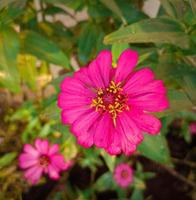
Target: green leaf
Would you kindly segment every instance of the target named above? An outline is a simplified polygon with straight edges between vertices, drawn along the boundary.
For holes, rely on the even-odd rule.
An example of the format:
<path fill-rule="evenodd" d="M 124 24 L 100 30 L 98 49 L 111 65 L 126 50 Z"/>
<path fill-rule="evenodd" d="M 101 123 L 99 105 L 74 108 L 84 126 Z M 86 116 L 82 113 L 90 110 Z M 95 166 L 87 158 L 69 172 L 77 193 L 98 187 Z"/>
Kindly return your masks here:
<path fill-rule="evenodd" d="M 96 43 L 98 38 L 98 34 L 99 32 L 96 25 L 91 23 L 87 23 L 89 24 L 84 25 L 81 33 L 79 39 L 78 43 L 79 57 L 80 61 L 84 63 L 87 63 L 92 53 L 92 50 L 96 47 Z"/>
<path fill-rule="evenodd" d="M 83 159 L 79 160 L 80 161 L 80 165 L 83 167 L 89 167 L 92 171 L 93 172 L 95 173 L 97 169 L 97 167 L 103 165 L 103 163 L 99 156 L 100 154 L 100 152 L 92 148 L 87 149 L 83 148 L 82 147 L 83 157 L 84 155 Z"/>
<path fill-rule="evenodd" d="M 30 120 L 32 121 L 30 121 L 22 134 L 22 140 L 23 142 L 27 142 L 31 134 L 32 135 L 33 133 L 33 129 L 34 129 L 40 125 L 40 121 L 39 121 L 38 117 L 35 117 Z"/>
<path fill-rule="evenodd" d="M 8 6 L 13 5 L 16 7 L 20 7 L 18 8 L 24 7 L 25 4 L 27 0 L 17 1 L 19 0 L 1 0 L 0 7 L 0 11 L 3 7 L 4 8 Z"/>
<path fill-rule="evenodd" d="M 109 9 L 102 4 L 100 3 L 96 3 L 98 2 L 94 3 L 94 1 L 92 4 L 88 5 L 88 14 L 92 17 L 96 19 L 98 18 L 99 20 L 99 18 L 110 17 L 112 13 Z"/>
<path fill-rule="evenodd" d="M 139 59 L 137 64 L 139 65 L 140 64 L 148 58 L 150 57 L 153 52 L 149 52 L 145 53 L 139 56 Z"/>
<path fill-rule="evenodd" d="M 10 152 L 12 153 L 8 153 L 1 157 L 0 160 L 0 168 L 2 168 L 8 165 L 16 158 L 17 154 L 16 152 Z"/>
<path fill-rule="evenodd" d="M 137 188 L 136 187 L 133 191 L 133 192 L 131 196 L 131 200 L 144 200 L 143 194 L 143 190 L 141 190 Z"/>
<path fill-rule="evenodd" d="M 62 153 L 65 158 L 65 160 L 71 160 L 75 158 L 78 152 L 78 150 L 77 146 L 75 142 L 75 138 L 73 137 L 69 137 L 67 140 L 66 139 L 62 145 L 61 150 L 62 148 Z M 70 135 L 71 135 L 70 131 L 69 134 Z"/>
<path fill-rule="evenodd" d="M 110 171 L 111 172 L 113 172 L 115 166 L 116 156 L 112 156 L 108 154 L 104 151 L 101 151 L 101 154 L 106 164 Z"/>
<path fill-rule="evenodd" d="M 114 188 L 114 184 L 112 176 L 113 175 L 109 172 L 104 173 L 101 177 L 99 177 L 94 186 L 95 187 L 97 191 L 101 192 L 107 190 L 112 190 L 110 189 Z"/>
<path fill-rule="evenodd" d="M 182 48 L 188 48 L 189 46 L 189 40 L 188 35 L 185 34 L 179 24 L 173 21 L 166 19 L 162 18 L 152 19 L 143 20 L 133 24 L 126 27 L 121 28 L 118 30 L 106 36 L 104 39 L 105 44 L 124 43 L 156 43 L 154 44 L 170 43 L 174 45 L 176 45 Z"/>
<path fill-rule="evenodd" d="M 0 28 L 2 25 L 2 28 L 7 25 L 11 24 L 16 18 L 24 12 L 24 8 L 26 4 L 26 0 L 21 1 L 15 0 L 1 0 L 0 3 Z"/>
<path fill-rule="evenodd" d="M 71 2 L 73 0 L 43 0 L 44 2 L 54 4 L 59 3 L 66 4 Z"/>
<path fill-rule="evenodd" d="M 144 190 L 146 187 L 145 183 L 143 179 L 136 176 L 134 176 L 133 187 L 139 189 L 140 190 Z"/>
<path fill-rule="evenodd" d="M 193 105 L 192 103 L 186 94 L 182 91 L 181 91 L 170 89 L 168 92 L 169 101 L 170 103 L 170 107 L 166 112 L 170 113 L 172 112 L 181 111 L 189 109 L 190 109 L 194 106 Z"/>
<path fill-rule="evenodd" d="M 18 67 L 20 74 L 21 78 L 28 84 L 30 88 L 35 89 L 36 87 L 36 78 L 37 74 L 36 65 L 36 60 L 37 62 L 36 58 L 30 55 L 26 55 L 22 54 L 24 55 L 19 55 L 18 60 Z"/>
<path fill-rule="evenodd" d="M 170 16 L 174 18 L 176 18 L 176 12 L 171 2 L 169 1 L 171 0 L 159 0 L 161 1 L 161 5 L 162 5 L 166 13 Z"/>
<path fill-rule="evenodd" d="M 68 57 L 66 55 L 55 43 L 43 36 L 37 33 L 32 31 L 29 31 L 25 33 L 22 38 L 23 46 L 23 51 L 24 51 L 33 55 L 40 59 L 44 60 L 50 63 L 53 63 L 57 65 L 62 66 L 66 68 L 70 68 L 69 61 Z"/>
<path fill-rule="evenodd" d="M 113 66 L 115 66 L 120 55 L 125 49 L 129 48 L 129 45 L 127 44 L 120 44 L 116 43 L 112 45 L 112 57 L 113 61 L 112 59 Z"/>
<path fill-rule="evenodd" d="M 115 0 L 116 3 L 120 9 L 122 13 L 122 14 L 126 20 L 128 24 L 131 24 L 146 18 L 148 18 L 147 15 L 146 15 L 141 11 L 136 8 L 133 4 L 132 2 L 131 4 L 129 0 L 118 1 L 120 0 Z"/>
<path fill-rule="evenodd" d="M 20 90 L 20 79 L 17 67 L 17 56 L 19 52 L 19 40 L 18 36 L 16 32 L 9 28 L 7 28 L 3 30 L 0 30 L 0 82 L 3 86 L 7 88 L 11 91 L 14 92 L 19 92 Z"/>
<path fill-rule="evenodd" d="M 127 24 L 126 19 L 125 19 L 121 10 L 114 0 L 110 0 L 104 1 L 106 0 L 100 0 L 105 6 L 113 12 L 122 20 L 123 24 Z"/>
<path fill-rule="evenodd" d="M 70 72 L 59 76 L 51 81 L 51 83 L 55 88 L 58 92 L 60 89 L 60 85 L 63 79 L 64 79 L 69 76 L 72 76 L 73 74 L 74 73 Z"/>
<path fill-rule="evenodd" d="M 184 1 L 186 0 L 160 0 L 162 5 L 164 9 L 168 15 L 174 18 L 179 18 L 183 17 L 183 16 L 187 10 L 188 8 L 188 4 Z M 187 0 L 189 3 L 193 0 Z"/>
<path fill-rule="evenodd" d="M 196 105 L 196 91 L 195 93 L 196 85 L 196 72 L 195 74 L 185 75 L 183 78 L 183 82 L 181 82 L 181 85 L 184 90 L 191 101 L 194 105 L 195 107 Z"/>
<path fill-rule="evenodd" d="M 44 137 L 48 136 L 51 130 L 51 128 L 50 124 L 45 124 L 42 128 L 39 134 L 40 137 Z"/>
<path fill-rule="evenodd" d="M 155 136 L 151 136 L 151 135 L 146 134 L 145 133 L 143 142 L 139 145 L 138 149 L 140 153 L 148 158 L 153 160 L 157 162 L 159 162 L 165 164 L 170 164 L 170 155 L 166 139 L 160 134 Z"/>
<path fill-rule="evenodd" d="M 182 125 L 181 131 L 182 135 L 183 136 L 185 141 L 188 143 L 192 142 L 191 141 L 191 134 L 189 128 L 189 122 L 188 124 L 185 120 Z"/>
<path fill-rule="evenodd" d="M 52 120 L 56 120 L 59 121 L 60 119 L 60 110 L 57 105 L 57 101 L 55 101 L 53 102 L 44 109 L 43 110 L 40 114 L 41 117 L 44 118 Z"/>

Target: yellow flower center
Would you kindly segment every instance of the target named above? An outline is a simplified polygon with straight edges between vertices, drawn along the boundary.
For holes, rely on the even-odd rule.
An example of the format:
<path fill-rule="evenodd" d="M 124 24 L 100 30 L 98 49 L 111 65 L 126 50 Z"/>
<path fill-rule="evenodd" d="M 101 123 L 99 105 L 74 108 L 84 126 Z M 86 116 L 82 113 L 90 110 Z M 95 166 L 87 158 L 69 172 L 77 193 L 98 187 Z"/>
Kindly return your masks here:
<path fill-rule="evenodd" d="M 91 107 L 95 107 L 95 110 L 102 113 L 107 112 L 111 115 L 113 120 L 114 126 L 116 126 L 116 122 L 117 114 L 122 112 L 124 110 L 129 110 L 129 106 L 126 104 L 128 99 L 126 95 L 122 93 L 123 89 L 120 82 L 116 84 L 114 81 L 111 81 L 109 87 L 105 89 L 100 88 L 100 89 L 97 90 L 97 97 L 92 100 Z"/>

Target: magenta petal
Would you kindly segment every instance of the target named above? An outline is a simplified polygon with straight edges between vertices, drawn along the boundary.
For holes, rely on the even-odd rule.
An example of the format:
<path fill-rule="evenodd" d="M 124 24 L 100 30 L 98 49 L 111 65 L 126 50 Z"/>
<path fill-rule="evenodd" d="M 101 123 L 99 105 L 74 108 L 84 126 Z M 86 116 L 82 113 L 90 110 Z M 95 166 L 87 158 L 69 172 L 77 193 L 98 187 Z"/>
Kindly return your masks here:
<path fill-rule="evenodd" d="M 93 137 L 94 133 L 91 131 L 94 124 L 99 117 L 100 115 L 99 113 L 95 111 L 92 111 L 83 115 L 73 123 L 72 129 L 71 129 L 75 136 L 77 136 L 78 143 L 83 146 L 87 148 L 91 146 L 92 146 L 93 142 Z"/>
<path fill-rule="evenodd" d="M 37 158 L 39 156 L 39 152 L 31 145 L 29 144 L 25 144 L 23 149 L 24 151 L 25 152 L 31 155 L 33 155 L 31 156 Z"/>
<path fill-rule="evenodd" d="M 64 170 L 67 166 L 64 160 L 64 157 L 62 155 L 58 154 L 57 155 L 53 155 L 51 158 L 52 165 L 59 169 L 60 170 Z"/>
<path fill-rule="evenodd" d="M 106 85 L 107 87 L 109 83 L 111 78 L 110 75 L 111 77 L 112 63 L 112 55 L 110 51 L 108 50 L 104 50 L 100 52 L 97 57 L 96 60 L 98 64 L 100 71 L 100 73 L 103 79 L 105 87 Z"/>
<path fill-rule="evenodd" d="M 124 112 L 118 117 L 117 124 L 117 131 L 120 135 L 121 139 L 121 146 L 123 151 L 126 155 L 130 155 L 132 153 L 136 150 L 136 146 L 143 140 L 143 136 L 138 128 L 135 124 L 130 118 L 127 114 L 128 113 Z"/>
<path fill-rule="evenodd" d="M 74 79 L 70 77 L 66 77 L 61 83 L 60 87 L 62 92 L 73 94 L 77 94 L 77 93 L 81 94 L 83 91 L 83 89 L 85 89 L 84 85 L 79 81 L 76 79 Z"/>
<path fill-rule="evenodd" d="M 90 79 L 88 74 L 88 70 L 87 66 L 85 67 L 79 69 L 81 70 L 78 70 L 78 71 L 74 73 L 74 78 L 75 78 L 80 81 L 81 81 L 81 83 L 90 88 L 94 87 L 93 86 L 93 83 L 91 79 Z"/>
<path fill-rule="evenodd" d="M 119 127 L 116 128 L 118 129 L 118 128 L 122 131 L 120 132 L 123 133 L 123 131 L 126 137 L 132 144 L 136 144 L 136 145 L 140 143 L 143 139 L 143 136 L 141 132 L 138 128 L 137 126 L 131 118 L 131 116 L 129 116 L 129 112 L 123 112 L 119 117 L 117 122 L 119 122 Z"/>
<path fill-rule="evenodd" d="M 107 148 L 107 147 L 109 144 L 109 140 L 111 136 L 109 135 L 113 134 L 111 132 L 111 130 L 112 126 L 111 128 L 112 123 L 111 116 L 107 114 L 103 115 L 100 119 L 95 122 L 94 127 L 94 144 L 98 147 L 103 148 Z"/>
<path fill-rule="evenodd" d="M 111 155 L 116 155 L 121 153 L 121 138 L 119 134 L 116 130 L 117 129 L 112 128 L 114 129 L 111 131 L 111 137 L 110 141 L 111 141 L 107 148 L 106 149 L 107 152 Z"/>
<path fill-rule="evenodd" d="M 163 94 L 149 93 L 147 93 L 145 94 L 130 98 L 128 101 L 129 105 L 137 107 L 142 110 L 152 112 L 157 112 L 162 111 L 168 108 L 169 107 L 169 103 L 167 97 Z"/>
<path fill-rule="evenodd" d="M 133 171 L 131 167 L 127 164 L 126 163 L 122 163 L 118 165 L 117 166 L 114 171 L 114 179 L 118 185 L 122 187 L 126 187 L 130 185 L 132 183 L 133 179 Z M 124 177 L 122 176 L 122 172 L 126 172 L 126 177 Z"/>
<path fill-rule="evenodd" d="M 131 88 L 133 89 L 129 90 L 129 95 L 130 93 L 129 97 L 131 98 L 135 96 L 139 96 L 140 94 L 140 96 L 144 95 L 148 93 L 155 93 L 159 95 L 160 94 L 161 94 L 165 95 L 166 93 L 166 89 L 163 83 L 163 81 L 159 80 L 153 80 L 155 81 L 151 81 L 151 82 L 140 87 L 140 90 L 139 88 L 135 89 L 137 88 Z"/>
<path fill-rule="evenodd" d="M 89 105 L 89 108 L 92 101 L 92 98 L 87 97 L 89 96 L 85 96 L 71 95 L 63 92 L 58 95 L 58 107 L 62 108 L 63 109 L 67 109 L 71 107 L 73 107 Z"/>
<path fill-rule="evenodd" d="M 96 121 L 100 115 L 99 113 L 93 110 L 90 110 L 89 113 L 86 113 L 76 120 L 73 124 L 72 129 L 74 132 L 75 133 L 81 133 L 83 130 L 83 132 L 88 131 L 91 126 L 92 128 L 92 126 Z"/>
<path fill-rule="evenodd" d="M 19 158 L 19 166 L 24 169 L 24 168 L 28 168 L 29 167 L 37 164 L 38 163 L 38 159 L 29 154 L 25 153 L 24 153 L 20 155 Z"/>
<path fill-rule="evenodd" d="M 102 88 L 104 87 L 104 83 L 103 78 L 100 73 L 99 64 L 98 66 L 97 60 L 93 60 L 89 65 L 88 70 L 88 74 L 93 83 L 93 86 L 96 88 Z"/>
<path fill-rule="evenodd" d="M 42 154 L 48 154 L 49 147 L 49 143 L 48 140 L 43 140 L 41 144 L 41 150 Z"/>
<path fill-rule="evenodd" d="M 157 134 L 159 133 L 161 128 L 161 124 L 160 120 L 153 116 L 148 114 L 142 113 L 144 114 L 139 114 L 134 116 L 133 119 L 137 125 L 142 131 L 152 134 Z"/>
<path fill-rule="evenodd" d="M 50 156 L 58 152 L 59 150 L 59 145 L 58 144 L 54 144 L 49 148 L 48 155 Z"/>
<path fill-rule="evenodd" d="M 36 149 L 40 152 L 38 153 L 42 153 L 41 147 L 42 143 L 42 140 L 39 138 L 38 137 L 35 141 L 35 145 Z"/>
<path fill-rule="evenodd" d="M 118 60 L 117 67 L 115 75 L 115 80 L 116 82 L 120 82 L 126 79 L 127 76 L 131 73 L 133 69 L 136 65 L 138 60 L 138 53 L 135 51 L 133 51 L 129 49 L 128 49 L 124 51 L 123 52 L 120 56 Z"/>
<path fill-rule="evenodd" d="M 144 88 L 142 87 L 154 80 L 154 76 L 153 71 L 149 68 L 144 68 L 140 70 L 135 72 L 131 75 L 130 76 L 125 84 L 126 85 L 122 88 L 128 93 L 131 94 L 137 91 L 140 91 L 140 89 Z"/>
<path fill-rule="evenodd" d="M 26 170 L 24 174 L 25 178 L 33 184 L 36 184 L 39 180 L 42 174 L 43 170 L 41 167 L 35 166 L 33 167 L 32 167 Z"/>
<path fill-rule="evenodd" d="M 42 140 L 38 138 L 37 140 L 36 138 L 35 145 L 36 149 L 42 154 L 47 154 L 48 152 L 49 144 L 47 140 Z"/>
<path fill-rule="evenodd" d="M 49 165 L 48 168 L 48 173 L 50 178 L 56 180 L 60 178 L 59 176 L 59 172 L 57 168 L 55 166 L 51 165 Z"/>
<path fill-rule="evenodd" d="M 80 106 L 82 107 L 78 107 L 72 108 L 72 107 L 66 110 L 63 110 L 61 114 L 61 117 L 63 124 L 70 124 L 72 123 L 79 118 L 86 113 L 88 113 L 92 111 L 93 110 L 94 112 L 94 110 L 88 107 L 84 107 Z"/>

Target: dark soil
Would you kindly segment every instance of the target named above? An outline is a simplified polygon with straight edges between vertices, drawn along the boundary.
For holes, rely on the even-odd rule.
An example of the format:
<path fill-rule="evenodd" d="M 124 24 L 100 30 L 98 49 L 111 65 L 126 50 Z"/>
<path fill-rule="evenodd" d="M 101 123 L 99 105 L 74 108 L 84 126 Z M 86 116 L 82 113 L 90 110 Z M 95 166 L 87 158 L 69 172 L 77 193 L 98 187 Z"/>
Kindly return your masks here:
<path fill-rule="evenodd" d="M 146 158 L 139 156 L 139 160 L 143 165 L 145 171 L 152 171 L 157 173 L 156 177 L 148 180 L 146 183 L 147 190 L 144 192 L 145 198 L 153 200 L 192 200 L 190 193 L 192 189 L 191 187 L 182 181 L 172 175 L 159 165 Z M 172 157 L 183 159 L 195 159 L 196 157 L 190 154 L 190 153 L 193 148 L 195 144 L 196 138 L 193 138 L 192 144 L 187 144 L 183 139 L 178 137 L 174 134 L 168 134 L 168 141 L 171 152 Z M 82 168 L 78 165 L 75 165 L 70 172 L 69 176 L 69 180 L 70 184 L 80 188 L 80 190 L 84 190 L 90 187 L 90 183 L 91 175 L 90 169 L 86 168 Z M 55 186 L 56 188 L 57 183 L 50 180 L 45 185 L 33 187 L 30 189 L 28 193 L 24 194 L 23 199 L 26 200 L 45 200 L 51 191 Z M 113 200 L 117 199 L 117 192 L 110 190 L 103 192 L 94 194 L 97 200 Z M 183 164 L 176 164 L 176 170 L 182 175 L 186 177 L 189 173 L 191 169 L 187 166 Z M 103 167 L 99 168 L 96 174 L 95 179 L 108 170 L 106 166 Z"/>

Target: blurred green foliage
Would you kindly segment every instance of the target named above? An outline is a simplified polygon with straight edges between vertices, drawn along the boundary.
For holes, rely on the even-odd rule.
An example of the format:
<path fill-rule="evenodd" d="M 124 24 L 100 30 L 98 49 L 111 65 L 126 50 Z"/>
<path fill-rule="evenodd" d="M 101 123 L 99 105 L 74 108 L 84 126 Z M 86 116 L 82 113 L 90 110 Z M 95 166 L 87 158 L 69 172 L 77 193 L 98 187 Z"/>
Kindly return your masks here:
<path fill-rule="evenodd" d="M 162 120 L 163 126 L 160 135 L 152 137 L 145 136 L 145 140 L 139 147 L 137 153 L 162 164 L 173 166 L 166 138 L 171 122 L 177 118 L 182 119 L 179 134 L 186 142 L 191 143 L 191 137 L 188 126 L 191 121 L 196 121 L 196 117 L 192 110 L 196 103 L 196 2 L 192 0 L 162 0 L 158 13 L 155 18 L 151 18 L 142 10 L 144 1 L 125 0 L 121 1 L 113 0 L 13 0 L 0 0 L 0 87 L 2 91 L 7 91 L 11 97 L 11 100 L 5 114 L 1 116 L 2 121 L 0 124 L 3 128 L 0 132 L 1 145 L 0 154 L 0 199 L 21 199 L 22 192 L 25 192 L 27 187 L 21 173 L 17 168 L 17 158 L 22 148 L 22 143 L 32 143 L 36 137 L 47 138 L 52 142 L 60 144 L 62 154 L 67 159 L 72 159 L 84 169 L 89 168 L 91 172 L 90 186 L 83 190 L 76 186 L 69 184 L 65 173 L 59 183 L 63 189 L 59 191 L 51 191 L 50 198 L 55 200 L 68 199 L 95 199 L 95 193 L 110 190 L 116 191 L 119 199 L 126 198 L 127 194 L 131 200 L 144 200 L 143 193 L 146 179 L 154 177 L 155 173 L 143 171 L 142 166 L 134 157 L 110 156 L 104 152 L 94 148 L 85 149 L 77 145 L 75 139 L 69 131 L 69 127 L 63 126 L 60 122 L 60 115 L 56 104 L 56 100 L 59 89 L 59 84 L 65 76 L 70 76 L 77 67 L 85 65 L 102 49 L 112 49 L 114 67 L 118 57 L 123 50 L 129 47 L 138 51 L 140 55 L 138 69 L 144 66 L 149 66 L 156 72 L 156 77 L 164 80 L 168 90 L 168 96 L 170 100 L 170 109 L 158 115 Z M 128 195 L 124 189 L 120 189 L 112 179 L 112 174 L 116 164 L 124 161 L 136 165 L 134 182 L 127 190 L 133 191 Z M 96 173 L 103 165 L 109 169 L 96 178 Z M 14 99 L 19 96 L 21 100 L 19 106 L 14 105 Z M 4 108 L 7 103 L 1 102 L 0 108 Z M 77 17 L 83 10 L 83 18 Z M 58 73 L 53 72 L 53 68 L 58 69 Z M 70 61 L 74 58 L 76 66 Z M 47 180 L 43 178 L 42 183 Z"/>

